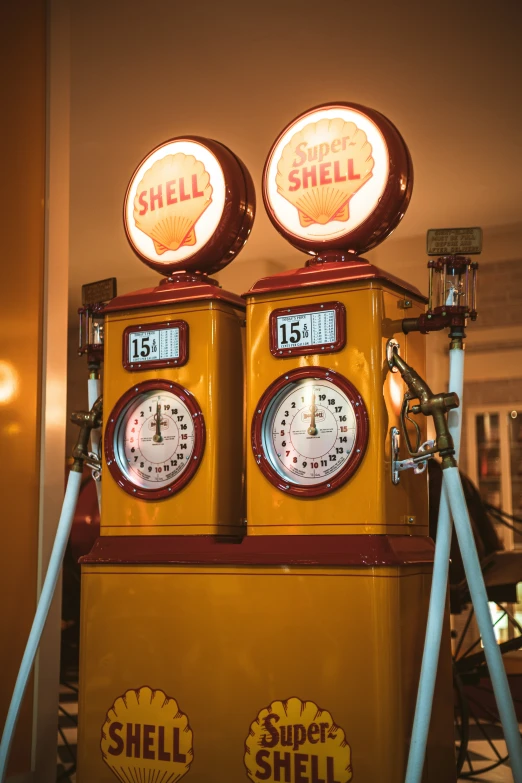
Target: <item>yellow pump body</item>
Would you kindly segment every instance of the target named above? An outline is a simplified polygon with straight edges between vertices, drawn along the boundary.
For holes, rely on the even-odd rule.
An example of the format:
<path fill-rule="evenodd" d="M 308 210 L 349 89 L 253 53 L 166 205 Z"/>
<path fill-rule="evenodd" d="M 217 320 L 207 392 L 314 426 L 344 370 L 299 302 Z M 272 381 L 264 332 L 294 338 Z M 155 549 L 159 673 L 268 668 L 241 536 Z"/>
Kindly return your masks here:
<path fill-rule="evenodd" d="M 403 384 L 388 371 L 385 354 L 387 339 L 395 336 L 406 359 L 424 372 L 423 338 L 400 335 L 401 300 L 411 299 L 414 313 L 422 309 L 422 297 L 376 273 L 373 278 L 276 292 L 253 292 L 248 299 L 247 399 L 248 427 L 259 396 L 288 365 L 315 364 L 337 368 L 357 386 L 369 411 L 368 448 L 356 472 L 340 489 L 319 498 L 290 498 L 269 483 L 248 447 L 248 529 L 239 528 L 239 489 L 228 526 L 204 496 L 206 480 L 221 490 L 239 466 L 221 467 L 215 463 L 241 451 L 233 432 L 212 458 L 175 497 L 149 505 L 133 502 L 110 478 L 104 481 L 102 536 L 83 562 L 78 783 L 142 780 L 191 780 L 195 783 L 241 783 L 246 780 L 293 783 L 403 782 L 424 638 L 434 546 L 427 536 L 426 486 L 422 477 L 402 476 L 398 487 L 391 483 L 389 429 L 397 424 Z M 196 394 L 217 443 L 227 418 L 232 378 L 239 384 L 240 308 L 219 302 L 199 301 L 141 311 L 115 310 L 108 317 L 105 391 L 112 402 L 122 393 L 127 378 L 116 362 L 122 334 L 130 319 L 157 321 L 160 316 L 183 318 L 191 325 L 191 357 L 198 361 L 173 371 Z M 327 356 L 277 359 L 269 354 L 267 329 L 272 308 L 320 301 L 339 299 L 346 308 L 346 347 Z M 454 782 L 451 659 L 446 627 L 428 745 L 424 783 Z M 207 390 L 201 376 L 207 367 L 224 386 Z M 199 492 L 191 489 L 200 477 Z"/>
<path fill-rule="evenodd" d="M 397 486 L 391 482 L 391 427 L 399 428 L 399 414 L 405 387 L 399 375 L 390 371 L 386 356 L 387 341 L 394 338 L 400 345 L 401 354 L 422 376 L 425 372 L 425 338 L 418 333 L 403 335 L 401 326 L 405 298 L 411 305 L 407 312 L 413 317 L 424 311 L 424 298 L 404 283 L 363 262 L 347 271 L 331 263 L 317 268 L 309 267 L 259 281 L 247 295 L 247 421 L 250 425 L 263 392 L 279 377 L 298 367 L 320 367 L 339 372 L 351 381 L 359 392 L 367 408 L 369 421 L 368 443 L 362 463 L 348 482 L 334 492 L 317 497 L 295 497 L 276 490 L 258 468 L 252 448 L 247 449 L 248 500 L 247 515 L 249 534 L 369 534 L 428 535 L 426 480 L 407 470 Z M 333 300 L 344 305 L 346 342 L 340 351 L 275 358 L 270 351 L 270 314 L 281 307 L 298 308 L 305 305 L 319 309 L 321 304 Z M 425 421 L 420 423 L 425 440 Z M 401 457 L 408 456 L 403 447 Z"/>
<path fill-rule="evenodd" d="M 210 285 L 194 286 L 160 286 L 156 289 L 118 297 L 107 308 L 105 327 L 105 368 L 103 394 L 106 429 L 110 421 L 110 415 L 122 395 L 131 394 L 136 385 L 145 381 L 161 379 L 175 382 L 192 394 L 200 406 L 205 425 L 206 440 L 200 466 L 188 484 L 172 496 L 155 501 L 134 497 L 109 476 L 106 454 L 103 463 L 104 476 L 101 515 L 101 536 L 195 534 L 220 535 L 239 535 L 244 532 L 243 453 L 243 393 L 244 313 L 241 299 Z M 124 333 L 129 329 L 180 321 L 186 324 L 187 360 L 183 365 L 153 369 L 125 369 L 123 358 L 125 354 Z"/>

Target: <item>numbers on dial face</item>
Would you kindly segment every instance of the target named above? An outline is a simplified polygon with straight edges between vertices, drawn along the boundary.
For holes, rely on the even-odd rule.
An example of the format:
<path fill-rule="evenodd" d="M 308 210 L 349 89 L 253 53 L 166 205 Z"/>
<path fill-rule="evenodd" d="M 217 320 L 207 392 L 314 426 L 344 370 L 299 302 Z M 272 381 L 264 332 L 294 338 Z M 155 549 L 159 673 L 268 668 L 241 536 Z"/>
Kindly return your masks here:
<path fill-rule="evenodd" d="M 267 410 L 262 433 L 264 451 L 273 468 L 286 480 L 303 485 L 317 485 L 336 475 L 346 464 L 352 454 L 357 433 L 357 423 L 352 404 L 344 392 L 330 380 L 305 379 L 288 385 L 278 393 Z"/>
<path fill-rule="evenodd" d="M 151 391 L 140 395 L 136 400 L 132 402 L 123 415 L 115 433 L 115 456 L 120 469 L 130 482 L 139 488 L 151 488 L 170 483 L 177 479 L 190 464 L 194 448 L 194 424 L 192 415 L 181 399 L 176 395 L 167 391 Z"/>

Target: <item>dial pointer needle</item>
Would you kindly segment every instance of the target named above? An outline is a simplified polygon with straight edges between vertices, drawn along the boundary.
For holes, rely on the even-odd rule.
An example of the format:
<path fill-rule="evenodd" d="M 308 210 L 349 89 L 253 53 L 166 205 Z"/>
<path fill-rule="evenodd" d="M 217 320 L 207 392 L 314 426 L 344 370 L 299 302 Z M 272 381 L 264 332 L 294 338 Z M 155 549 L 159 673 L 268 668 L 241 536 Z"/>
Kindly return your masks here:
<path fill-rule="evenodd" d="M 315 397 L 315 393 L 312 393 L 312 399 L 310 407 L 311 415 L 311 420 L 310 425 L 307 431 L 310 436 L 317 436 L 318 432 L 316 425 L 316 410 Z"/>
<path fill-rule="evenodd" d="M 161 409 L 159 399 L 157 403 L 157 408 L 155 416 L 156 426 L 156 431 L 153 437 L 153 442 L 157 443 L 161 443 L 163 440 L 161 433 Z"/>

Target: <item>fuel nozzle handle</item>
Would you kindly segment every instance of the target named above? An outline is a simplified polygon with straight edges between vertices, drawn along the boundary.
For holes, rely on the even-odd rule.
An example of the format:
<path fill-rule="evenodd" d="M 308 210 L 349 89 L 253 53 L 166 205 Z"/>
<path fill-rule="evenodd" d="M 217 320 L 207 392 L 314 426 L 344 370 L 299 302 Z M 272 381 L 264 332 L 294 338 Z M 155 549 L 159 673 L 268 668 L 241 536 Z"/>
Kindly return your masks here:
<path fill-rule="evenodd" d="M 405 362 L 395 349 L 392 353 L 391 360 L 398 369 L 409 390 L 410 398 L 415 398 L 419 400 L 419 404 L 413 405 L 411 409 L 412 413 L 417 414 L 421 413 L 426 416 L 432 416 L 436 433 L 436 450 L 442 456 L 442 469 L 456 466 L 454 443 L 448 426 L 447 413 L 451 410 L 459 407 L 460 402 L 457 394 L 453 392 L 434 394 L 424 379 L 410 366 Z"/>
<path fill-rule="evenodd" d="M 89 412 L 81 411 L 71 413 L 71 421 L 80 426 L 80 432 L 75 446 L 72 453 L 74 460 L 72 470 L 79 473 L 83 472 L 83 464 L 87 461 L 92 462 L 93 458 L 88 454 L 88 444 L 91 430 L 100 427 L 102 423 L 102 414 L 103 408 L 101 395 L 95 402 Z"/>

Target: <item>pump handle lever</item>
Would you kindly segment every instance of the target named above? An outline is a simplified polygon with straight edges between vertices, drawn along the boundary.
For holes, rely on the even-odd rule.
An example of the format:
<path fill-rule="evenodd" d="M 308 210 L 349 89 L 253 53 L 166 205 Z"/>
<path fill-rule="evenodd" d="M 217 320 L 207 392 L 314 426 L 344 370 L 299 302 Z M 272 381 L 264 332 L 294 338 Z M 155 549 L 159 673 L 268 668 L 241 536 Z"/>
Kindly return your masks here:
<path fill-rule="evenodd" d="M 83 466 L 84 462 L 97 469 L 101 467 L 100 461 L 88 452 L 88 446 L 91 430 L 100 427 L 102 423 L 103 403 L 103 397 L 100 395 L 93 405 L 89 412 L 81 411 L 71 413 L 71 421 L 81 427 L 77 442 L 73 450 L 72 455 L 74 459 L 72 470 L 79 473 L 83 472 Z"/>
<path fill-rule="evenodd" d="M 391 361 L 398 369 L 409 390 L 409 398 L 417 398 L 420 404 L 412 406 L 411 412 L 415 414 L 421 413 L 426 416 L 432 416 L 436 433 L 436 451 L 440 453 L 444 467 L 456 466 L 454 445 L 447 421 L 447 412 L 460 406 L 460 402 L 457 394 L 452 392 L 446 393 L 434 394 L 425 380 L 410 366 L 404 360 L 394 348 L 391 357 Z"/>

